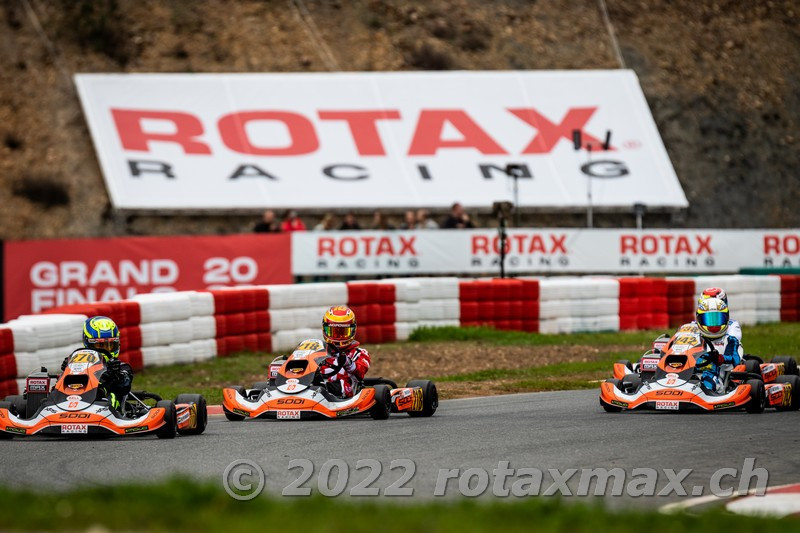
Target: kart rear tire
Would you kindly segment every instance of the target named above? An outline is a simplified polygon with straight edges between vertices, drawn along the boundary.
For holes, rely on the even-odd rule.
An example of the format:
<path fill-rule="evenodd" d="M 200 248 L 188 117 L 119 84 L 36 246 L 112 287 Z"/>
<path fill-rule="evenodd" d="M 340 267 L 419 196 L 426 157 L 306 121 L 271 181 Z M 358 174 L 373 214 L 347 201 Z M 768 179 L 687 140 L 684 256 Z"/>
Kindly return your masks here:
<path fill-rule="evenodd" d="M 23 395 L 10 395 L 5 398 L 4 402 L 5 401 L 12 403 L 12 412 L 16 414 L 20 418 L 26 418 L 27 402 Z"/>
<path fill-rule="evenodd" d="M 800 377 L 793 375 L 781 375 L 776 378 L 775 383 L 781 384 L 784 383 L 791 385 L 791 404 L 788 406 L 777 407 L 776 410 L 781 411 L 795 411 L 800 410 Z"/>
<path fill-rule="evenodd" d="M 229 411 L 223 407 L 223 411 L 225 416 L 227 420 L 236 422 L 245 420 L 245 416 L 240 415 L 233 413 Z M 235 390 L 241 396 L 246 398 L 246 389 L 242 386 L 233 386 L 228 388 Z"/>
<path fill-rule="evenodd" d="M 763 381 L 761 380 L 752 379 L 745 382 L 751 386 L 750 401 L 745 406 L 746 413 L 756 414 L 761 413 L 765 410 L 766 398 L 765 389 Z"/>
<path fill-rule="evenodd" d="M 754 359 L 749 359 L 745 361 L 745 371 L 748 373 L 755 374 L 761 376 L 762 374 L 760 365 L 758 361 Z"/>
<path fill-rule="evenodd" d="M 177 420 L 175 403 L 168 400 L 164 400 L 157 402 L 156 407 L 165 409 L 165 413 L 164 417 L 165 423 L 162 427 L 157 430 L 156 436 L 161 439 L 173 439 L 176 435 Z"/>
<path fill-rule="evenodd" d="M 418 387 L 422 388 L 423 409 L 420 411 L 408 411 L 409 416 L 414 417 L 429 417 L 434 414 L 438 407 L 438 392 L 435 384 L 429 380 L 412 380 L 407 383 L 406 387 Z"/>
<path fill-rule="evenodd" d="M 176 397 L 175 402 L 176 404 L 187 403 L 194 403 L 197 407 L 197 424 L 195 428 L 183 430 L 178 429 L 178 433 L 182 435 L 199 435 L 203 433 L 206 428 L 208 419 L 207 408 L 207 400 L 200 394 L 181 394 Z"/>
<path fill-rule="evenodd" d="M 775 356 L 771 361 L 771 363 L 784 363 L 784 375 L 800 375 L 798 371 L 798 366 L 796 361 L 793 357 L 789 356 Z"/>
<path fill-rule="evenodd" d="M 744 354 L 743 359 L 746 361 L 753 360 L 759 363 L 759 364 L 763 364 L 764 362 L 762 358 L 758 356 L 750 354 Z"/>
<path fill-rule="evenodd" d="M 10 410 L 12 409 L 12 403 L 8 401 L 1 401 L 0 404 L 0 409 L 4 408 Z M 14 437 L 12 435 L 5 432 L 0 432 L 0 440 L 4 440 L 11 439 Z"/>
<path fill-rule="evenodd" d="M 374 386 L 375 396 L 375 404 L 370 408 L 369 413 L 372 419 L 377 420 L 384 420 L 388 418 L 391 412 L 391 392 L 389 387 L 385 385 L 380 384 Z"/>

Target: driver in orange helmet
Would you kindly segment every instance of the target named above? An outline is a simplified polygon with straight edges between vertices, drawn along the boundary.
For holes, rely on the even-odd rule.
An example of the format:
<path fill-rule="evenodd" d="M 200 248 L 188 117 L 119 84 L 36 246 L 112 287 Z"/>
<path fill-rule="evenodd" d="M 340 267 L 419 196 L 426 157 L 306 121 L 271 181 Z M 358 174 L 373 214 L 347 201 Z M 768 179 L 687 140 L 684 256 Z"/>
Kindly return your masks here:
<path fill-rule="evenodd" d="M 356 320 L 353 311 L 345 306 L 333 306 L 325 314 L 322 321 L 323 337 L 326 344 L 328 356 L 321 366 L 321 372 L 325 380 L 327 389 L 334 395 L 344 398 L 349 398 L 353 396 L 358 382 L 363 380 L 370 366 L 370 355 L 365 349 L 361 348 L 355 339 L 356 329 Z"/>

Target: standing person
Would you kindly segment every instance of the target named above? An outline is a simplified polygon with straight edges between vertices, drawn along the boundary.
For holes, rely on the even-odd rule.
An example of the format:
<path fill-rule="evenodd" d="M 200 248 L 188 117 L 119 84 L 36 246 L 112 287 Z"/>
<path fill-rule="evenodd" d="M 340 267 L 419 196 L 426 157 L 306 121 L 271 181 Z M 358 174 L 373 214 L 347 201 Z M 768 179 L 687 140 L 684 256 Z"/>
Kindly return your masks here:
<path fill-rule="evenodd" d="M 342 230 L 361 230 L 361 227 L 357 220 L 353 211 L 350 211 L 345 214 L 344 219 L 339 229 Z"/>
<path fill-rule="evenodd" d="M 442 227 L 448 229 L 459 229 L 474 228 L 473 224 L 460 203 L 457 202 L 452 205 L 450 213 L 443 223 Z"/>
<path fill-rule="evenodd" d="M 417 229 L 417 222 L 415 214 L 411 209 L 405 212 L 404 218 L 404 222 L 399 226 L 399 229 L 406 230 L 410 230 Z"/>
<path fill-rule="evenodd" d="M 417 227 L 420 229 L 438 229 L 439 225 L 433 220 L 429 218 L 427 210 L 423 209 L 419 209 L 416 214 Z"/>
<path fill-rule="evenodd" d="M 373 222 L 372 229 L 379 230 L 395 230 L 394 226 L 390 224 L 388 220 L 380 210 L 375 210 L 373 217 Z"/>
<path fill-rule="evenodd" d="M 328 213 L 323 216 L 321 221 L 312 229 L 315 231 L 329 231 L 334 229 L 335 219 L 333 213 Z"/>
<path fill-rule="evenodd" d="M 281 231 L 285 232 L 300 231 L 306 231 L 306 226 L 300 218 L 295 210 L 288 210 L 281 225 Z"/>
<path fill-rule="evenodd" d="M 256 233 L 275 233 L 280 232 L 280 225 L 275 216 L 274 210 L 264 210 L 261 220 L 254 225 L 253 231 Z"/>

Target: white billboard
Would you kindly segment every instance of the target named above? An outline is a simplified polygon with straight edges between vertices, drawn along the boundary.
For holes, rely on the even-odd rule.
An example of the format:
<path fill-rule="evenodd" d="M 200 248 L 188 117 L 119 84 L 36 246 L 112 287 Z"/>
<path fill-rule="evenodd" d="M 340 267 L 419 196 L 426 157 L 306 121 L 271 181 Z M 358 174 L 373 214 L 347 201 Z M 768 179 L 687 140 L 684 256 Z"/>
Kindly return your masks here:
<path fill-rule="evenodd" d="M 78 74 L 76 82 L 113 205 L 125 209 L 220 209 L 282 207 L 312 208 L 345 207 L 363 208 L 442 207 L 458 201 L 468 207 L 489 207 L 494 201 L 513 200 L 511 179 L 504 172 L 509 164 L 520 165 L 519 200 L 520 206 L 579 208 L 587 206 L 587 188 L 591 179 L 592 206 L 614 208 L 640 203 L 655 207 L 684 207 L 688 205 L 633 70 L 613 71 L 517 71 L 273 74 Z M 580 130 L 584 149 L 574 150 L 572 131 Z M 613 134 L 607 151 L 599 151 L 609 129 Z"/>
<path fill-rule="evenodd" d="M 683 273 L 688 274 L 733 273 L 744 267 L 800 267 L 800 233 L 796 230 L 650 230 L 556 229 L 515 229 L 507 231 L 505 270 L 513 274 L 536 273 Z M 299 275 L 472 274 L 498 273 L 500 266 L 500 241 L 497 229 L 473 230 L 366 231 L 336 232 L 293 232 L 292 237 L 292 274 Z"/>

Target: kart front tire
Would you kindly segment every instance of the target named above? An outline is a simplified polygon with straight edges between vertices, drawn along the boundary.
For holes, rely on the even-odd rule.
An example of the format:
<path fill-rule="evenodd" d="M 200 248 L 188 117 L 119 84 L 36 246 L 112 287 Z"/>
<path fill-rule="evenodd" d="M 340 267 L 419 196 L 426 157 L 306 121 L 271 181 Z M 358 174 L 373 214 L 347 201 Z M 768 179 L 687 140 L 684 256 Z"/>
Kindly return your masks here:
<path fill-rule="evenodd" d="M 5 398 L 5 401 L 12 403 L 12 412 L 16 414 L 20 418 L 26 418 L 27 402 L 23 395 L 10 395 Z"/>
<path fill-rule="evenodd" d="M 791 385 L 791 402 L 789 406 L 785 406 L 777 407 L 776 410 L 781 411 L 796 411 L 800 409 L 800 377 L 793 375 L 781 375 L 776 378 L 775 383 L 782 384 L 787 384 Z"/>
<path fill-rule="evenodd" d="M 746 413 L 756 414 L 761 413 L 765 410 L 766 398 L 765 389 L 763 381 L 754 379 L 746 381 L 746 384 L 751 385 L 750 400 L 745 406 Z"/>
<path fill-rule="evenodd" d="M 784 375 L 800 375 L 800 373 L 798 370 L 798 365 L 796 361 L 793 357 L 789 356 L 775 356 L 771 361 L 771 363 L 784 363 Z"/>
<path fill-rule="evenodd" d="M 229 411 L 223 407 L 223 411 L 225 416 L 227 420 L 232 421 L 243 421 L 246 417 L 234 413 Z M 246 393 L 246 389 L 242 386 L 233 386 L 229 388 L 237 392 L 241 397 L 247 398 Z"/>
<path fill-rule="evenodd" d="M 406 387 L 413 388 L 418 387 L 422 389 L 423 409 L 420 411 L 408 411 L 409 416 L 414 417 L 429 417 L 434 414 L 438 407 L 438 392 L 435 384 L 429 380 L 412 380 L 407 383 Z"/>
<path fill-rule="evenodd" d="M 391 393 L 390 388 L 386 385 L 379 384 L 374 386 L 375 396 L 374 394 L 375 404 L 370 408 L 369 413 L 374 420 L 384 420 L 388 418 L 391 412 Z"/>
<path fill-rule="evenodd" d="M 10 410 L 12 409 L 12 403 L 8 401 L 4 401 L 0 402 L 0 409 L 4 408 Z M 12 435 L 5 432 L 0 431 L 0 440 L 8 439 L 12 439 L 13 437 Z"/>
<path fill-rule="evenodd" d="M 207 400 L 200 394 L 181 394 L 176 397 L 175 402 L 177 404 L 187 403 L 196 405 L 197 413 L 197 423 L 195 428 L 183 430 L 178 430 L 179 434 L 184 435 L 198 435 L 203 433 L 206 429 L 208 417 L 207 410 Z"/>
<path fill-rule="evenodd" d="M 157 401 L 156 408 L 163 408 L 165 411 L 164 420 L 165 424 L 156 431 L 156 436 L 161 439 L 173 439 L 176 435 L 177 422 L 176 407 L 174 402 L 167 400 Z"/>

